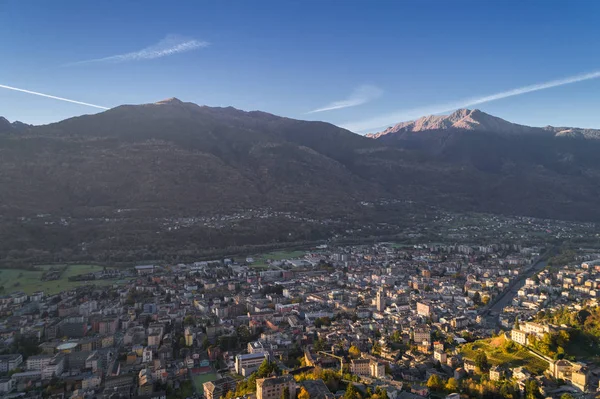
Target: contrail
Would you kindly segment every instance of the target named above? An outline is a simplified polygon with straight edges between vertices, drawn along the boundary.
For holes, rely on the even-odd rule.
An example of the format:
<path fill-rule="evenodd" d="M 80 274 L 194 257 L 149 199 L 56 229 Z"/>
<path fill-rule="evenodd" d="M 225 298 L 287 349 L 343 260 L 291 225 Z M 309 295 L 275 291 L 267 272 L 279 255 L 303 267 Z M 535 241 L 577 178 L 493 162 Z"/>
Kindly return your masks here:
<path fill-rule="evenodd" d="M 418 118 L 425 115 L 437 114 L 484 103 L 519 95 L 569 84 L 599 78 L 600 76 L 600 71 L 597 71 L 589 73 L 581 74 L 537 84 L 530 85 L 486 96 L 466 99 L 452 103 L 442 104 L 405 110 L 399 111 L 395 113 L 384 115 L 366 120 L 351 122 L 341 125 L 346 129 L 357 132 L 361 132 L 390 126 L 398 123 L 404 121 Z"/>
<path fill-rule="evenodd" d="M 190 51 L 200 48 L 208 47 L 210 43 L 193 39 L 186 38 L 176 35 L 169 35 L 157 43 L 140 50 L 128 53 L 70 63 L 63 66 L 73 66 L 97 63 L 115 63 L 155 59 Z"/>
<path fill-rule="evenodd" d="M 309 114 L 352 107 L 364 104 L 379 97 L 383 92 L 380 88 L 369 85 L 362 85 L 355 89 L 347 99 L 333 102 L 321 108 L 306 112 Z"/>
<path fill-rule="evenodd" d="M 0 88 L 3 88 L 7 89 L 21 92 L 40 96 L 49 98 L 77 104 L 107 110 L 111 108 L 83 102 L 64 98 L 46 94 L 32 91 L 13 87 L 0 84 Z"/>

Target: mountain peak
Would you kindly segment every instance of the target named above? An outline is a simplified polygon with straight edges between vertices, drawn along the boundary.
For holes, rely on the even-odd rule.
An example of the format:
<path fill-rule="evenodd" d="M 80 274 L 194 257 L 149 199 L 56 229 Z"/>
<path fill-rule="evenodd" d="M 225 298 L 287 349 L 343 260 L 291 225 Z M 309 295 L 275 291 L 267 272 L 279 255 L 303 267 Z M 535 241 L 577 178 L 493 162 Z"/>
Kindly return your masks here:
<path fill-rule="evenodd" d="M 390 134 L 399 133 L 430 131 L 449 130 L 490 132 L 500 134 L 524 134 L 529 133 L 538 132 L 542 129 L 512 123 L 497 117 L 488 114 L 478 109 L 471 110 L 465 108 L 459 109 L 448 115 L 435 115 L 425 116 L 416 120 L 400 123 L 381 132 L 374 134 L 368 136 L 372 138 L 376 138 Z"/>
<path fill-rule="evenodd" d="M 449 114 L 449 118 L 455 119 L 458 118 L 463 118 L 475 112 L 481 112 L 478 110 L 471 110 L 466 108 L 462 108 L 455 111 L 450 115 Z"/>
<path fill-rule="evenodd" d="M 5 118 L 0 116 L 0 132 L 17 131 L 21 131 L 30 128 L 31 126 L 26 124 L 19 121 L 12 122 L 12 123 Z"/>
<path fill-rule="evenodd" d="M 6 131 L 11 129 L 11 123 L 5 118 L 0 116 L 0 132 L 2 131 Z"/>
<path fill-rule="evenodd" d="M 156 102 L 155 104 L 161 104 L 159 105 L 170 104 L 184 104 L 182 101 L 175 97 L 172 97 L 170 98 Z"/>
<path fill-rule="evenodd" d="M 455 121 L 459 121 L 465 119 L 469 119 L 474 120 L 489 118 L 496 118 L 478 109 L 472 109 L 463 108 L 457 110 L 451 114 L 446 117 L 449 119 Z"/>

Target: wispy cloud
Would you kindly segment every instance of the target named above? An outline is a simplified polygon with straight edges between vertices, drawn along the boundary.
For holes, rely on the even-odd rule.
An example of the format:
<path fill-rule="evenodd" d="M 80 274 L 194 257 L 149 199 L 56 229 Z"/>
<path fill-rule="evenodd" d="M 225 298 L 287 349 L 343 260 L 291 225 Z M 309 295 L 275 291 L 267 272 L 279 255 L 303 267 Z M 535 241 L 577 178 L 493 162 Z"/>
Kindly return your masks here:
<path fill-rule="evenodd" d="M 11 90 L 44 97 L 53 99 L 72 103 L 87 106 L 106 110 L 110 108 L 102 106 L 74 100 L 55 96 L 28 90 L 18 88 L 4 85 L 0 85 L 0 88 L 8 89 Z"/>
<path fill-rule="evenodd" d="M 574 83 L 593 79 L 600 78 L 600 71 L 597 71 L 589 73 L 581 74 L 537 84 L 530 85 L 490 95 L 465 99 L 457 101 L 452 103 L 440 104 L 410 109 L 401 110 L 397 112 L 359 121 L 345 123 L 341 126 L 354 132 L 362 132 L 387 127 L 403 121 L 415 119 L 425 115 L 436 114 L 452 111 L 457 109 L 476 105 L 510 97 Z"/>
<path fill-rule="evenodd" d="M 155 44 L 138 51 L 121 54 L 100 58 L 80 61 L 68 64 L 65 66 L 72 66 L 96 63 L 117 63 L 133 61 L 148 60 L 160 58 L 190 51 L 210 46 L 208 42 L 183 37 L 176 35 L 168 35 L 167 37 Z"/>
<path fill-rule="evenodd" d="M 382 95 L 383 91 L 377 87 L 369 85 L 362 85 L 354 90 L 350 96 L 347 99 L 333 102 L 320 108 L 307 112 L 307 114 L 329 111 L 362 105 L 375 99 Z"/>

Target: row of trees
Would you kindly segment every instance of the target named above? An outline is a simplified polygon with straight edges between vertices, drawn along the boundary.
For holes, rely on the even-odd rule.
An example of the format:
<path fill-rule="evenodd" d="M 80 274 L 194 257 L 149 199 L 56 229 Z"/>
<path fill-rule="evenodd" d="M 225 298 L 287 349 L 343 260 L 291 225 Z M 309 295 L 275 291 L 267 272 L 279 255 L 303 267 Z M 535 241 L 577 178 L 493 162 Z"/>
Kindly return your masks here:
<path fill-rule="evenodd" d="M 308 372 L 297 374 L 294 377 L 297 382 L 301 382 L 307 380 L 323 380 L 324 382 L 330 390 L 330 391 L 335 392 L 340 389 L 340 383 L 342 379 L 342 375 L 338 372 L 330 369 L 323 369 L 319 367 L 315 367 L 313 370 Z"/>
<path fill-rule="evenodd" d="M 375 392 L 371 391 L 369 387 L 364 394 L 357 389 L 353 383 L 348 383 L 344 395 L 344 399 L 389 399 L 386 391 L 378 387 L 375 390 Z"/>
<path fill-rule="evenodd" d="M 564 330 L 558 331 L 560 332 L 545 333 L 540 340 L 534 335 L 529 336 L 529 345 L 544 355 L 556 359 L 562 359 L 565 355 L 565 349 L 570 342 L 570 334 Z"/>
<path fill-rule="evenodd" d="M 568 308 L 562 307 L 553 312 L 540 311 L 536 317 L 537 321 L 558 325 L 564 325 L 568 327 L 567 331 L 562 330 L 557 333 L 546 334 L 543 338 L 539 340 L 533 339 L 532 346 L 545 355 L 557 358 L 568 356 L 569 350 L 581 348 L 585 348 L 585 351 L 591 355 L 596 355 L 600 354 L 600 308 L 586 308 L 576 311 L 569 310 Z"/>
<path fill-rule="evenodd" d="M 485 374 L 480 377 L 479 381 L 473 379 L 469 379 L 458 381 L 452 378 L 445 380 L 435 373 L 427 380 L 427 385 L 430 390 L 438 392 L 451 393 L 461 393 L 466 395 L 470 398 L 489 399 L 516 399 L 520 398 L 520 390 L 517 384 L 507 381 L 490 381 Z M 537 399 L 541 397 L 537 381 L 531 380 L 526 383 L 525 396 L 526 399 Z"/>

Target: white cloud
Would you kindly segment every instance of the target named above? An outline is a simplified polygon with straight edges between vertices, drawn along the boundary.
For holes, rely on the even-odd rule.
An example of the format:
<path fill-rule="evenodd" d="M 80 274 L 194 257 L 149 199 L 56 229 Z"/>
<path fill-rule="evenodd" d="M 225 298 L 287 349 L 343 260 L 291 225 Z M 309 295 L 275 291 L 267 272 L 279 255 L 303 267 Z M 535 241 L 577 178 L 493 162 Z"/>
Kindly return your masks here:
<path fill-rule="evenodd" d="M 53 99 L 72 103 L 102 109 L 106 110 L 110 109 L 110 108 L 74 100 L 55 96 L 37 92 L 32 91 L 18 88 L 4 85 L 0 85 L 0 88 L 3 88 L 11 90 L 44 97 Z"/>
<path fill-rule="evenodd" d="M 145 48 L 141 50 L 128 53 L 71 63 L 66 66 L 70 66 L 95 63 L 117 63 L 133 61 L 156 59 L 176 54 L 190 51 L 209 46 L 209 42 L 186 38 L 176 35 L 168 35 L 167 37 L 156 44 Z"/>
<path fill-rule="evenodd" d="M 425 115 L 437 114 L 445 112 L 453 111 L 457 109 L 476 105 L 510 97 L 569 84 L 593 79 L 600 78 L 600 71 L 597 71 L 589 73 L 581 74 L 537 84 L 530 85 L 490 95 L 460 100 L 452 103 L 440 104 L 404 110 L 364 120 L 345 123 L 342 127 L 355 132 L 361 132 L 388 127 L 397 123 L 418 118 Z"/>
<path fill-rule="evenodd" d="M 354 90 L 350 96 L 347 99 L 333 102 L 325 106 L 308 112 L 308 114 L 340 109 L 361 105 L 371 101 L 381 96 L 383 92 L 380 88 L 369 85 L 362 85 Z"/>

